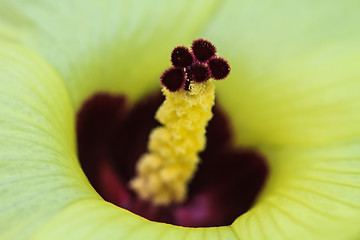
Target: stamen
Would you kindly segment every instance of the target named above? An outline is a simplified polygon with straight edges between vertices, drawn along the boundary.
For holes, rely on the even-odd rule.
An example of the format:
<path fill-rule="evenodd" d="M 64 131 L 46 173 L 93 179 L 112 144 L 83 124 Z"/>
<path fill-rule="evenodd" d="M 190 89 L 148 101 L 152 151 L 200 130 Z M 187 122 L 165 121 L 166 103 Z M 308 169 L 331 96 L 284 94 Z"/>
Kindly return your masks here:
<path fill-rule="evenodd" d="M 201 62 L 205 62 L 215 55 L 216 51 L 216 49 L 214 45 L 208 41 L 203 39 L 197 39 L 199 40 L 195 40 L 192 45 L 192 50 L 197 60 Z"/>
<path fill-rule="evenodd" d="M 181 67 L 183 68 L 189 66 L 193 63 L 193 57 L 192 55 L 186 47 L 176 47 L 173 51 L 171 55 L 171 59 L 173 66 L 177 67 Z"/>
<path fill-rule="evenodd" d="M 137 164 L 137 176 L 131 181 L 130 185 L 142 199 L 148 200 L 157 205 L 168 205 L 174 202 L 179 203 L 184 201 L 186 197 L 188 183 L 192 179 L 200 160 L 198 154 L 205 149 L 206 141 L 205 133 L 208 122 L 212 117 L 212 108 L 214 104 L 215 96 L 215 87 L 212 82 L 207 81 L 210 75 L 208 67 L 202 63 L 196 62 L 183 69 L 177 68 L 171 68 L 164 72 L 161 77 L 161 81 L 164 87 L 162 91 L 166 98 L 164 102 L 158 110 L 155 117 L 164 126 L 156 128 L 151 132 L 148 147 L 148 153 L 144 154 L 139 160 Z M 201 39 L 194 42 L 193 49 L 200 52 L 202 58 L 215 56 L 215 48 L 210 42 Z M 186 50 L 184 47 L 176 47 L 171 55 L 182 55 L 181 51 Z M 202 46 L 212 46 L 212 48 L 204 47 Z M 219 65 L 215 63 L 215 69 Z M 212 49 L 212 54 L 208 52 Z"/>

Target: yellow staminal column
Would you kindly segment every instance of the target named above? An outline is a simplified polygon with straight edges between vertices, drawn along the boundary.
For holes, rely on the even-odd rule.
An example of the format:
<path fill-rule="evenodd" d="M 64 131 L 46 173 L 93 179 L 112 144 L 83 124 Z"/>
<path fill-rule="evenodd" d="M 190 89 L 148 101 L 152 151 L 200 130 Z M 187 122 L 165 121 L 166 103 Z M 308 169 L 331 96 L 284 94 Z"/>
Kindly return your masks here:
<path fill-rule="evenodd" d="M 131 186 L 142 199 L 149 200 L 155 204 L 160 205 L 167 205 L 173 202 L 181 202 L 185 200 L 187 192 L 187 186 L 196 171 L 199 160 L 198 153 L 204 150 L 206 143 L 206 127 L 209 121 L 212 117 L 212 108 L 214 104 L 215 96 L 215 86 L 210 80 L 203 83 L 191 83 L 189 90 L 180 89 L 180 91 L 172 92 L 163 87 L 162 91 L 166 98 L 156 113 L 156 118 L 163 126 L 155 128 L 151 133 L 148 145 L 148 152 L 142 156 L 137 164 L 137 175 L 131 182 Z"/>

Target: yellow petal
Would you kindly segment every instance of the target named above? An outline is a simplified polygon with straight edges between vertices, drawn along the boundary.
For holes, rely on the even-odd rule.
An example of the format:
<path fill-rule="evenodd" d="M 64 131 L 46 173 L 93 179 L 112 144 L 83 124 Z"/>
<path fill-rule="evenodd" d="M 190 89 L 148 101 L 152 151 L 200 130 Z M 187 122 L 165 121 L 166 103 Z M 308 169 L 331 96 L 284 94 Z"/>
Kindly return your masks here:
<path fill-rule="evenodd" d="M 124 92 L 131 97 L 135 98 L 159 86 L 159 77 L 162 71 L 170 65 L 170 53 L 176 45 L 190 44 L 196 34 L 203 26 L 215 11 L 219 1 L 213 0 L 209 1 L 203 0 L 194 2 L 190 0 L 176 2 L 164 0 L 153 2 L 145 0 L 137 1 L 128 0 L 122 1 L 91 1 L 91 3 L 82 1 L 59 1 L 16 2 L 11 0 L 0 2 L 0 36 L 20 43 L 34 49 L 47 59 L 57 69 L 64 80 L 69 90 L 76 109 L 90 95 L 98 91 Z"/>
<path fill-rule="evenodd" d="M 331 1 L 309 2 L 300 0 L 277 4 L 270 1 L 234 1 L 229 1 L 209 24 L 203 34 L 217 45 L 221 55 L 228 57 L 232 69 L 229 77 L 218 85 L 218 99 L 230 113 L 235 124 L 237 141 L 249 145 L 265 145 L 288 146 L 294 145 L 313 146 L 317 144 L 327 144 L 334 141 L 343 141 L 360 135 L 359 120 L 360 95 L 358 90 L 360 86 L 360 70 L 359 66 L 360 56 L 360 31 L 358 27 L 360 2 L 356 1 Z"/>
<path fill-rule="evenodd" d="M 0 190 L 1 194 L 0 203 L 0 238 L 5 239 L 9 238 L 24 239 L 61 209 L 74 200 L 85 198 L 99 198 L 91 188 L 79 165 L 76 157 L 74 129 L 74 113 L 69 96 L 65 89 L 65 85 L 51 67 L 42 59 L 30 51 L 20 47 L 0 42 Z"/>
<path fill-rule="evenodd" d="M 179 227 L 160 223 L 151 222 L 103 201 L 95 200 L 77 202 L 70 206 L 60 213 L 48 223 L 44 225 L 43 229 L 35 235 L 33 239 L 124 239 L 149 239 L 153 240 L 162 239 L 180 240 L 185 239 L 193 240 L 202 239 L 236 239 L 235 234 L 230 227 L 211 228 L 207 229 L 200 228 L 196 229 Z"/>
<path fill-rule="evenodd" d="M 254 208 L 244 215 L 239 217 L 233 225 L 235 230 L 241 239 L 344 239 L 359 239 L 360 211 L 360 140 L 355 140 L 337 146 L 333 145 L 310 149 L 303 149 L 299 148 L 270 150 L 266 151 L 271 160 L 277 161 L 265 191 Z"/>
<path fill-rule="evenodd" d="M 219 14 L 210 23 L 204 33 L 209 39 L 213 39 L 222 55 L 228 56 L 232 69 L 230 76 L 218 88 L 218 99 L 231 115 L 236 131 L 236 142 L 260 148 L 270 161 L 270 177 L 265 189 L 254 207 L 246 214 L 239 217 L 233 225 L 235 230 L 241 239 L 358 239 L 360 235 L 358 228 L 360 221 L 360 180 L 358 176 L 360 169 L 360 123 L 360 45 L 360 32 L 358 26 L 360 5 L 358 1 L 322 1 L 318 2 L 296 1 L 285 3 L 276 3 L 269 1 L 228 1 Z M 226 23 L 231 27 L 224 28 Z"/>

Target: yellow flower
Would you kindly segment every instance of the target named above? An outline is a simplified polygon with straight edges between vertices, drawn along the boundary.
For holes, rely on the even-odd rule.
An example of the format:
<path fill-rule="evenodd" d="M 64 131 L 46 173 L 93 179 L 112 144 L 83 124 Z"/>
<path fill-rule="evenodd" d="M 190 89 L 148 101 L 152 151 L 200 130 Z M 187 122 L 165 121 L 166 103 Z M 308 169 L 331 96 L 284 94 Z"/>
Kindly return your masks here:
<path fill-rule="evenodd" d="M 360 219 L 360 60 L 359 1 L 310 1 L 298 0 L 286 2 L 260 0 L 250 1 L 134 1 L 37 1 L 19 2 L 10 0 L 0 2 L 0 239 L 251 239 L 358 239 Z M 148 221 L 102 200 L 89 184 L 78 162 L 76 150 L 74 124 L 76 112 L 85 99 L 99 91 L 127 94 L 134 101 L 158 86 L 159 73 L 168 67 L 168 54 L 174 46 L 190 43 L 195 37 L 204 37 L 211 40 L 231 62 L 232 73 L 217 90 L 219 102 L 229 113 L 235 129 L 236 143 L 259 148 L 269 161 L 271 172 L 266 186 L 254 207 L 240 217 L 230 226 L 215 228 L 185 228 Z"/>

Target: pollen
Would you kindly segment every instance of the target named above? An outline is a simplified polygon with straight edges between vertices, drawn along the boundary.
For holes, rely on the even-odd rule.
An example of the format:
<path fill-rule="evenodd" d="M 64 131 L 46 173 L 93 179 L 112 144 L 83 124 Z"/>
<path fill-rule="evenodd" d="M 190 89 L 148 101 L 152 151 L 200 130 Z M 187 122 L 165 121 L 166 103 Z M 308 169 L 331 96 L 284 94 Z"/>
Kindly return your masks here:
<path fill-rule="evenodd" d="M 212 108 L 215 102 L 215 85 L 209 79 L 211 70 L 208 65 L 197 62 L 192 63 L 188 66 L 183 68 L 173 67 L 163 73 L 160 79 L 163 85 L 162 92 L 165 96 L 165 100 L 158 110 L 155 117 L 162 125 L 152 130 L 149 138 L 148 147 L 148 152 L 141 156 L 137 164 L 136 169 L 137 174 L 135 178 L 131 180 L 130 186 L 142 199 L 147 200 L 155 205 L 169 205 L 175 203 L 181 203 L 186 199 L 187 191 L 187 187 L 194 175 L 200 162 L 199 153 L 205 149 L 206 145 L 206 128 L 209 121 L 212 117 Z M 172 53 L 176 55 L 185 49 L 184 47 L 176 47 Z M 182 53 L 178 56 L 185 56 Z"/>

